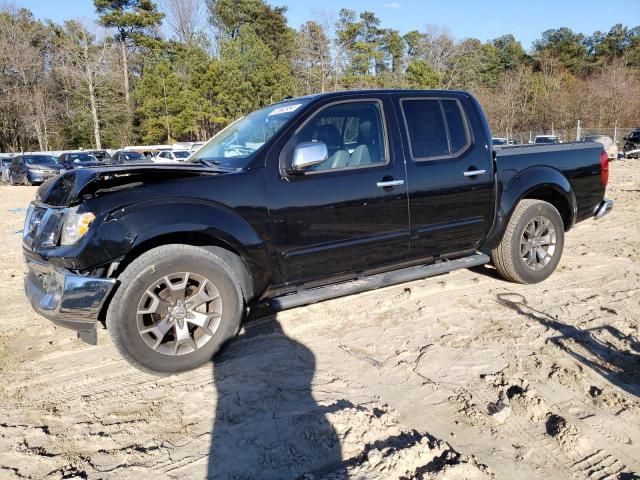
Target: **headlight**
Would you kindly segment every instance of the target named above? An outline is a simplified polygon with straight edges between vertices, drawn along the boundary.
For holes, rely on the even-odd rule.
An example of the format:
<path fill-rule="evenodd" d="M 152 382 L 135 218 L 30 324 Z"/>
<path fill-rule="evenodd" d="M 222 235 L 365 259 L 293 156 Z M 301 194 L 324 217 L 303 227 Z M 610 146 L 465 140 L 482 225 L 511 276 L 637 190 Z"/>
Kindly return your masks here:
<path fill-rule="evenodd" d="M 61 237 L 61 245 L 71 245 L 75 243 L 87 233 L 91 224 L 95 218 L 94 214 L 90 212 L 80 213 L 76 212 L 78 207 L 67 209 L 63 219 L 63 225 Z"/>

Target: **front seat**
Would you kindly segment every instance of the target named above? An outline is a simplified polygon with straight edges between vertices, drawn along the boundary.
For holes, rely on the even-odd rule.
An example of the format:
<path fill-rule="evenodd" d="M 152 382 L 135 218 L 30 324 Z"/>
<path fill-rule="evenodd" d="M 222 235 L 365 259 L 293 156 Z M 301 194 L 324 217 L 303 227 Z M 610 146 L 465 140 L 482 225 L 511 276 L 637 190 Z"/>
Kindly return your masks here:
<path fill-rule="evenodd" d="M 353 151 L 349 162 L 349 166 L 356 166 L 367 165 L 379 161 L 379 154 L 376 156 L 376 149 L 375 140 L 372 135 L 372 122 L 368 120 L 360 123 L 359 128 L 358 143 L 359 145 Z"/>
<path fill-rule="evenodd" d="M 329 155 L 328 160 L 319 165 L 317 170 L 332 169 L 346 167 L 349 161 L 349 153 L 343 148 L 341 136 L 336 126 L 331 124 L 318 126 L 318 140 L 326 144 Z"/>

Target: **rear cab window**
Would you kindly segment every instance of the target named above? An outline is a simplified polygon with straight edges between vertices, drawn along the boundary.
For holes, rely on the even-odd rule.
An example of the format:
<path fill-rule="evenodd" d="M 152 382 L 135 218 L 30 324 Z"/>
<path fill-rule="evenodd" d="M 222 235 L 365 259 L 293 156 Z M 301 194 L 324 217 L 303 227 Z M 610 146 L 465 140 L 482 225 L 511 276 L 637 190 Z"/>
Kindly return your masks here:
<path fill-rule="evenodd" d="M 405 98 L 400 101 L 403 118 L 412 158 L 416 161 L 424 161 L 450 158 L 454 158 L 464 153 L 471 146 L 471 136 L 467 119 L 461 104 L 456 98 Z"/>

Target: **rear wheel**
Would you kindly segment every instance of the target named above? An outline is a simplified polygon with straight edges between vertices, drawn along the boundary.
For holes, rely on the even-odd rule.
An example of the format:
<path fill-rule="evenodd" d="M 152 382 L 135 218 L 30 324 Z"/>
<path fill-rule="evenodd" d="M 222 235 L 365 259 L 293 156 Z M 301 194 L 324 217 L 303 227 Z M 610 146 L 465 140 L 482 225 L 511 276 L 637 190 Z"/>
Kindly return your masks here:
<path fill-rule="evenodd" d="M 151 250 L 143 254 L 129 265 L 119 278 L 120 285 L 111 302 L 107 314 L 107 328 L 118 350 L 136 368 L 157 373 L 175 373 L 195 368 L 211 360 L 225 342 L 238 332 L 245 308 L 237 275 L 229 264 L 219 256 L 202 248 L 186 245 L 166 245 Z"/>
<path fill-rule="evenodd" d="M 527 284 L 541 282 L 550 276 L 556 268 L 560 260 L 564 244 L 564 226 L 562 218 L 554 206 L 544 201 L 527 199 L 520 202 L 516 207 L 499 245 L 491 254 L 493 264 L 503 278 L 514 282 Z"/>

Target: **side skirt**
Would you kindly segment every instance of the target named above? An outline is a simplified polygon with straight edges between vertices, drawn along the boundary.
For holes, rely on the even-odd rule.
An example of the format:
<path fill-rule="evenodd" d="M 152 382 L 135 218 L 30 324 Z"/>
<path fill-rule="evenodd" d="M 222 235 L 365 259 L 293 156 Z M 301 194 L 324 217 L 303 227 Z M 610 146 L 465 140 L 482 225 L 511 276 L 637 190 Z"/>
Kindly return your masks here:
<path fill-rule="evenodd" d="M 490 262 L 489 256 L 483 253 L 476 253 L 469 256 L 449 261 L 445 260 L 433 264 L 416 266 L 367 276 L 341 283 L 307 289 L 302 289 L 294 293 L 276 297 L 270 300 L 270 307 L 275 310 L 281 310 L 314 303 L 326 300 L 406 282 L 442 274 L 457 270 L 486 264 Z"/>

